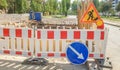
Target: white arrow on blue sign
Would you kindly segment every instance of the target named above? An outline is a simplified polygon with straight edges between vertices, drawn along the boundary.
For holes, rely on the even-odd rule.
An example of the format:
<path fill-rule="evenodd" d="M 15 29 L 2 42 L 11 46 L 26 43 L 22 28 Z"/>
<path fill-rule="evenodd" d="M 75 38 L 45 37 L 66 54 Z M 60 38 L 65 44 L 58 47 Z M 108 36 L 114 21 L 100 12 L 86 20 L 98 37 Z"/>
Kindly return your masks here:
<path fill-rule="evenodd" d="M 83 64 L 87 61 L 88 57 L 89 54 L 88 49 L 85 45 L 79 42 L 74 42 L 68 46 L 66 52 L 67 57 L 69 61 L 73 64 Z"/>

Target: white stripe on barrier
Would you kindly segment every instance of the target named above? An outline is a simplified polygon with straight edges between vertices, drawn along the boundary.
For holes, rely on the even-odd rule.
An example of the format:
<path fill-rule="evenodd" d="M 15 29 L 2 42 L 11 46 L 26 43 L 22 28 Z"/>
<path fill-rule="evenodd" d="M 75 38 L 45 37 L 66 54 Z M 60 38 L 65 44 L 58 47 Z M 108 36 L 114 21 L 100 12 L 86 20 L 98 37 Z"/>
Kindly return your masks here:
<path fill-rule="evenodd" d="M 104 34 L 104 40 L 102 42 L 103 47 L 102 45 L 103 49 L 102 51 L 105 53 L 103 54 L 105 54 L 107 42 L 108 36 L 108 31 L 110 31 L 106 28 L 105 27 Z"/>
<path fill-rule="evenodd" d="M 36 48 L 35 52 L 38 53 L 40 52 L 40 40 L 36 39 L 35 42 L 36 40 L 35 44 L 36 42 L 35 46 L 35 50 Z M 37 54 L 36 55 L 37 57 Z"/>
<path fill-rule="evenodd" d="M 102 40 L 100 45 L 102 46 L 99 46 L 103 49 L 101 49 L 101 53 L 105 53 L 106 50 L 106 46 L 104 45 L 108 42 Z"/>
<path fill-rule="evenodd" d="M 53 52 L 54 47 L 53 43 L 55 42 L 52 40 L 48 40 L 48 50 L 49 48 L 48 52 Z"/>
<path fill-rule="evenodd" d="M 10 37 L 15 38 L 16 37 L 15 32 L 16 34 L 15 29 L 10 29 Z"/>
<path fill-rule="evenodd" d="M 42 47 L 42 51 L 44 54 L 47 50 L 47 40 L 42 40 L 42 45 L 43 49 Z"/>
<path fill-rule="evenodd" d="M 33 53 L 34 51 L 34 39 L 29 39 L 28 42 L 29 40 L 28 45 L 29 43 L 28 49 L 31 50 L 29 51 Z"/>
<path fill-rule="evenodd" d="M 23 50 L 26 51 L 27 51 L 28 45 L 28 39 L 22 39 L 23 41 Z"/>
<path fill-rule="evenodd" d="M 89 52 L 93 52 L 92 49 L 93 51 L 92 46 L 92 40 L 89 40 L 88 42 L 88 46 Z"/>
<path fill-rule="evenodd" d="M 95 46 L 94 44 L 95 51 L 94 52 L 98 53 L 100 49 L 99 48 L 99 44 L 98 46 L 99 42 L 97 39 L 95 42 L 94 40 Z"/>
<path fill-rule="evenodd" d="M 62 40 L 62 47 L 61 45 L 62 49 L 61 47 L 62 52 L 65 52 L 66 51 L 67 43 L 66 45 L 66 40 Z"/>
<path fill-rule="evenodd" d="M 17 39 L 17 50 L 21 50 L 21 38 L 17 38 L 16 41 Z"/>
<path fill-rule="evenodd" d="M 28 29 L 22 29 L 22 38 L 28 38 Z"/>
<path fill-rule="evenodd" d="M 75 39 L 73 38 L 74 34 L 73 32 L 74 32 L 71 28 L 68 32 L 68 39 Z"/>
<path fill-rule="evenodd" d="M 87 35 L 86 31 L 83 30 L 83 32 L 82 30 L 80 34 L 82 35 L 80 36 L 82 40 L 86 40 L 87 36 L 85 35 Z"/>
<path fill-rule="evenodd" d="M 55 50 L 56 52 L 60 52 L 60 40 L 55 40 L 55 48 L 56 46 Z"/>
<path fill-rule="evenodd" d="M 2 38 L 3 34 L 3 28 L 0 27 L 0 35 Z"/>
<path fill-rule="evenodd" d="M 0 49 L 3 49 L 4 44 L 4 40 L 2 39 L 0 39 Z"/>
<path fill-rule="evenodd" d="M 102 31 L 96 30 L 94 36 L 95 40 L 100 40 L 100 32 Z"/>
<path fill-rule="evenodd" d="M 47 31 L 46 30 L 42 30 L 41 33 L 41 39 L 47 39 Z"/>
<path fill-rule="evenodd" d="M 60 30 L 55 30 L 55 31 L 54 35 L 55 39 L 59 39 L 60 37 L 60 32 L 59 34 Z"/>
<path fill-rule="evenodd" d="M 7 36 L 5 39 L 5 43 L 3 44 L 5 44 L 4 49 L 9 49 L 9 38 Z"/>
<path fill-rule="evenodd" d="M 16 43 L 14 38 L 11 38 L 11 50 L 15 50 L 15 43 Z"/>

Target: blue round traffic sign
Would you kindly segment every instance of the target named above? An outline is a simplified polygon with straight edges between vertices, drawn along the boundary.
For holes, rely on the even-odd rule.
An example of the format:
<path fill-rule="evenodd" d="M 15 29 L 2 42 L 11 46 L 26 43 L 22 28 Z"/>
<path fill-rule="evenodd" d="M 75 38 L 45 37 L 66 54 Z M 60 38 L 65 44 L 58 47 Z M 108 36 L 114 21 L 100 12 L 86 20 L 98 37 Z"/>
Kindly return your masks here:
<path fill-rule="evenodd" d="M 74 42 L 68 46 L 66 50 L 66 54 L 69 61 L 73 64 L 83 64 L 87 61 L 88 57 L 89 54 L 88 49 L 85 45 L 79 42 Z"/>

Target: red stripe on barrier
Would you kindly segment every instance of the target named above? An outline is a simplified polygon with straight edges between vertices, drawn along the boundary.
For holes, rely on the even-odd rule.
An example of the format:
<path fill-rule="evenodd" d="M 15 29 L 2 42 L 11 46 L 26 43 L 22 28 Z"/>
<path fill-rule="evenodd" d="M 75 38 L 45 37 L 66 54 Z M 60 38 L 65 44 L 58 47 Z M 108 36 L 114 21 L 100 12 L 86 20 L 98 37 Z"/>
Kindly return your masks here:
<path fill-rule="evenodd" d="M 28 52 L 28 56 L 31 56 L 32 55 L 31 52 Z"/>
<path fill-rule="evenodd" d="M 10 51 L 8 50 L 4 50 L 3 53 L 6 54 L 10 54 Z"/>
<path fill-rule="evenodd" d="M 37 56 L 40 57 L 41 57 L 41 53 L 37 53 Z"/>
<path fill-rule="evenodd" d="M 60 56 L 62 57 L 66 57 L 66 54 L 65 53 L 61 53 Z"/>
<path fill-rule="evenodd" d="M 87 39 L 94 39 L 94 31 L 87 31 Z"/>
<path fill-rule="evenodd" d="M 47 38 L 50 39 L 54 39 L 54 31 L 48 31 L 47 34 Z"/>
<path fill-rule="evenodd" d="M 28 30 L 28 38 L 31 38 L 32 34 L 31 30 Z"/>
<path fill-rule="evenodd" d="M 22 55 L 22 52 L 20 51 L 16 51 L 16 55 Z"/>
<path fill-rule="evenodd" d="M 80 39 L 80 31 L 74 31 L 74 39 Z"/>
<path fill-rule="evenodd" d="M 41 31 L 37 31 L 37 39 L 40 39 L 41 37 Z"/>
<path fill-rule="evenodd" d="M 54 53 L 48 53 L 48 55 L 46 56 L 50 57 L 54 57 Z"/>
<path fill-rule="evenodd" d="M 3 36 L 9 36 L 9 29 L 8 28 L 4 28 L 3 31 Z"/>
<path fill-rule="evenodd" d="M 94 54 L 89 54 L 90 59 L 92 57 L 94 57 Z"/>
<path fill-rule="evenodd" d="M 20 29 L 16 29 L 15 31 L 16 37 L 22 37 L 22 30 Z"/>
<path fill-rule="evenodd" d="M 100 54 L 100 57 L 103 58 L 104 56 L 104 54 Z"/>
<path fill-rule="evenodd" d="M 61 31 L 60 33 L 61 39 L 67 39 L 67 31 Z"/>
<path fill-rule="evenodd" d="M 100 39 L 103 40 L 104 40 L 104 31 L 101 31 L 101 33 L 100 37 L 101 35 Z"/>

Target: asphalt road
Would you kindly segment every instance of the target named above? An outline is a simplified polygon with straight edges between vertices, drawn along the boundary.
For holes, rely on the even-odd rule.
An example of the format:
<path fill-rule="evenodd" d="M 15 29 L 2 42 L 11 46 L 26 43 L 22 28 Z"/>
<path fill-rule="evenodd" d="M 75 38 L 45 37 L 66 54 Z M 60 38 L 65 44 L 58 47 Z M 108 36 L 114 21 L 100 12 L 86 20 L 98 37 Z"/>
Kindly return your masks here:
<path fill-rule="evenodd" d="M 119 27 L 108 25 L 105 26 L 109 28 L 108 42 L 107 44 L 106 55 L 108 58 L 109 56 L 111 60 L 113 65 L 113 70 L 120 70 L 120 27 Z"/>
<path fill-rule="evenodd" d="M 19 61 L 15 61 L 11 60 L 13 61 L 9 60 L 6 60 L 0 59 L 0 70 L 80 70 L 78 69 L 83 70 L 87 70 L 85 65 L 80 65 L 82 66 L 78 65 L 67 64 L 57 63 L 50 63 L 46 66 L 34 65 L 30 65 L 20 64 L 23 62 Z M 12 57 L 12 56 L 11 55 L 11 57 Z"/>

